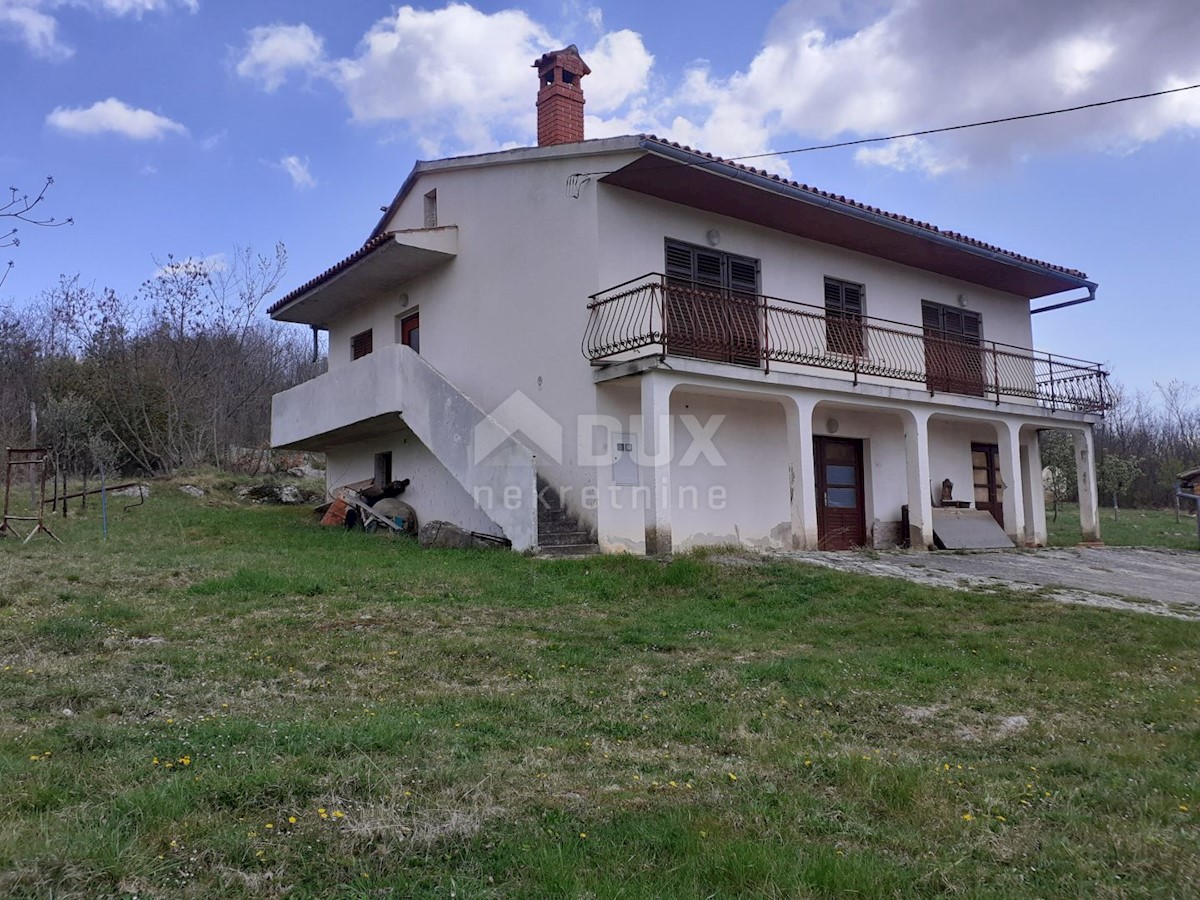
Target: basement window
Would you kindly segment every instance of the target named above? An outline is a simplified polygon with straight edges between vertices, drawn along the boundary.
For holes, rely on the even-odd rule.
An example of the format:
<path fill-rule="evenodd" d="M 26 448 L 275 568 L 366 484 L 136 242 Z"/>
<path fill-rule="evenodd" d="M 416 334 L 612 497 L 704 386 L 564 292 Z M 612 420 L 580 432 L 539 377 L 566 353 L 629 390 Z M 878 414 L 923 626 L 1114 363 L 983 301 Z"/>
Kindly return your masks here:
<path fill-rule="evenodd" d="M 352 360 L 356 360 L 365 356 L 373 352 L 373 329 L 368 329 L 355 335 L 351 339 Z"/>
<path fill-rule="evenodd" d="M 382 488 L 391 483 L 393 479 L 392 468 L 392 451 L 388 451 L 374 454 L 374 469 L 373 478 L 374 486 L 378 488 Z"/>

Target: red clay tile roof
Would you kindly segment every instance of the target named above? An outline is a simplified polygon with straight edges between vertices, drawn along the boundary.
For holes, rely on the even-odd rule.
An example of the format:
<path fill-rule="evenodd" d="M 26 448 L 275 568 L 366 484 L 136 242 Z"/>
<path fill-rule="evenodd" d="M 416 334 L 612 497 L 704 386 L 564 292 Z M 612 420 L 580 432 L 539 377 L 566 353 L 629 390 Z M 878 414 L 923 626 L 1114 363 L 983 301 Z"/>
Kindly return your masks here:
<path fill-rule="evenodd" d="M 380 234 L 369 240 L 359 249 L 323 272 L 289 293 L 269 307 L 267 311 L 268 315 L 273 315 L 288 305 L 294 300 L 306 292 L 349 267 L 372 252 L 385 244 L 394 237 L 394 232 L 388 231 Z"/>
<path fill-rule="evenodd" d="M 842 195 L 837 195 L 752 167 L 649 134 L 641 135 L 644 140 L 691 154 L 701 159 L 727 166 L 795 188 L 821 198 L 835 201 L 860 210 L 887 218 L 911 227 L 922 229 L 970 246 L 1006 256 L 1020 262 L 1034 265 L 1056 272 L 1083 279 L 1088 277 L 1080 270 L 1063 267 L 1017 253 L 976 239 L 957 232 L 943 230 L 932 224 L 870 206 Z"/>

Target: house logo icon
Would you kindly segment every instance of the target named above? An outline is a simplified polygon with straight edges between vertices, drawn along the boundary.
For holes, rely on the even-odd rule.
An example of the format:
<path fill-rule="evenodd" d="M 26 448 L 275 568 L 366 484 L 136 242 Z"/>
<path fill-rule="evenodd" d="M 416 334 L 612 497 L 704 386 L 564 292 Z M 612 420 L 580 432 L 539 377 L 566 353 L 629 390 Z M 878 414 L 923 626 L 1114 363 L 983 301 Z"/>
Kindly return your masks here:
<path fill-rule="evenodd" d="M 516 391 L 477 423 L 472 433 L 472 458 L 476 465 L 483 464 L 501 447 L 509 441 L 523 443 L 541 455 L 561 465 L 563 453 L 563 429 L 560 423 L 523 392 Z"/>

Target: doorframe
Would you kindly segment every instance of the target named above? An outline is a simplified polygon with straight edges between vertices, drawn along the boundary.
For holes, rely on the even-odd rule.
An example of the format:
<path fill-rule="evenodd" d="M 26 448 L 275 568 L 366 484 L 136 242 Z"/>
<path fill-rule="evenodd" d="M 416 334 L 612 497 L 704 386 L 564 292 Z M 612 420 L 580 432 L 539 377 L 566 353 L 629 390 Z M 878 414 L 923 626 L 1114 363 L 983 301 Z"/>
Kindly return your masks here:
<path fill-rule="evenodd" d="M 865 440 L 858 438 L 848 438 L 825 435 L 814 435 L 814 485 L 817 504 L 818 549 L 829 549 L 825 546 L 828 535 L 828 527 L 826 523 L 826 513 L 827 507 L 824 499 L 827 488 L 825 477 L 825 448 L 831 444 L 843 444 L 856 447 L 856 478 L 857 496 L 856 501 L 859 518 L 859 528 L 864 546 L 867 539 L 866 514 L 865 457 Z"/>

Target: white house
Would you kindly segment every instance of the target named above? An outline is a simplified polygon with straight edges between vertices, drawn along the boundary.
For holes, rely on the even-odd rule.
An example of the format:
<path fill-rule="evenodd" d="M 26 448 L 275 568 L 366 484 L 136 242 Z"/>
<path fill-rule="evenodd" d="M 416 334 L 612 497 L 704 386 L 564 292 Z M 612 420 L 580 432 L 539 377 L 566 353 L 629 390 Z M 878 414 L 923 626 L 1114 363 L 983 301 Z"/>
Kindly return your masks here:
<path fill-rule="evenodd" d="M 1106 405 L 1106 374 L 1099 365 L 1032 350 L 1031 309 L 1093 298 L 1096 286 L 1084 275 L 647 135 L 584 141 L 582 79 L 589 71 L 572 47 L 538 59 L 539 146 L 417 163 L 363 247 L 274 304 L 272 317 L 328 331 L 329 372 L 273 398 L 272 443 L 327 453 L 329 488 L 368 477 L 412 479 L 406 498 L 423 521 L 439 519 L 510 538 L 515 549 L 560 546 L 653 554 L 727 542 L 763 548 L 931 547 L 943 480 L 952 481 L 951 498 L 989 511 L 1018 546 L 1045 544 L 1046 529 L 1037 432 L 1059 427 L 1075 432 L 1083 538 L 1099 540 L 1091 429 Z"/>

